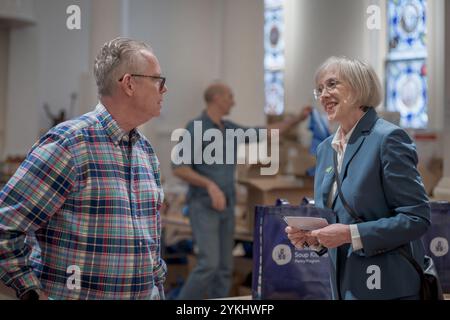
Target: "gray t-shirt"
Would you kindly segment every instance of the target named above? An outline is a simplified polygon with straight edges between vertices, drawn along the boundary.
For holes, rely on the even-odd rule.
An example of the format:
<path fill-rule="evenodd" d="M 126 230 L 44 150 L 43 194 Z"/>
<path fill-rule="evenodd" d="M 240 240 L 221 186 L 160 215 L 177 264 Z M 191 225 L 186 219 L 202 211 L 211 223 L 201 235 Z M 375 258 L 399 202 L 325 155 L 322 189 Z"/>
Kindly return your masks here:
<path fill-rule="evenodd" d="M 213 122 L 205 111 L 199 117 L 187 123 L 186 130 L 190 133 L 191 145 L 190 163 L 176 165 L 172 163 L 172 167 L 188 166 L 201 175 L 205 176 L 214 181 L 225 194 L 227 201 L 227 206 L 234 204 L 235 196 L 235 169 L 237 161 L 237 147 L 239 143 L 245 143 L 250 141 L 248 136 L 243 140 L 231 135 L 231 130 L 241 129 L 245 132 L 248 128 L 257 130 L 262 128 L 253 128 L 241 126 L 231 121 L 223 120 L 223 128 L 222 130 Z M 221 163 L 205 163 L 205 154 L 211 154 L 211 147 L 207 147 L 216 140 L 212 137 L 211 141 L 202 141 L 203 134 L 210 129 L 216 129 L 222 132 L 223 151 Z M 187 201 L 195 199 L 195 201 L 201 201 L 206 204 L 211 205 L 210 199 L 206 189 L 197 186 L 189 185 L 189 189 L 187 197 Z M 201 148 L 195 148 L 194 138 L 201 142 Z M 258 131 L 256 131 L 256 141 L 262 140 Z M 195 158 L 202 159 L 200 164 L 194 162 Z M 212 155 L 217 156 L 213 151 Z M 200 142 L 196 144 L 200 147 Z M 229 154 L 232 149 L 233 154 Z M 227 157 L 227 149 L 228 151 L 228 160 Z"/>

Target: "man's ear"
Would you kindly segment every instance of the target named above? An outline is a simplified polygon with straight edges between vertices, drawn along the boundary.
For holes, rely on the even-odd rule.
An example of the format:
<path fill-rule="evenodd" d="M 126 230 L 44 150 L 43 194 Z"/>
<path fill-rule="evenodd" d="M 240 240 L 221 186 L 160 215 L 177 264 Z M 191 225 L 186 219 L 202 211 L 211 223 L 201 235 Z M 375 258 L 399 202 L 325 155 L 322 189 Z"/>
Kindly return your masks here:
<path fill-rule="evenodd" d="M 123 77 L 122 81 L 119 82 L 119 86 L 127 96 L 131 96 L 134 94 L 135 88 L 135 84 L 131 75 L 127 74 Z"/>

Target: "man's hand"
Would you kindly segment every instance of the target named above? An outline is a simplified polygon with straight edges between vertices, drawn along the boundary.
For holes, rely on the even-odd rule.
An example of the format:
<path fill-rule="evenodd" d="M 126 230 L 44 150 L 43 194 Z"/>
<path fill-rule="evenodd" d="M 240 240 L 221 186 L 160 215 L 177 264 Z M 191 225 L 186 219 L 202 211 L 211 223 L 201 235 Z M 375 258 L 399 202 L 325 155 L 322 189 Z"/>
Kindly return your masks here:
<path fill-rule="evenodd" d="M 39 300 L 49 300 L 49 298 L 47 294 L 41 291 L 39 291 Z"/>
<path fill-rule="evenodd" d="M 349 225 L 339 224 L 331 224 L 326 227 L 319 229 L 311 231 L 311 235 L 317 238 L 319 243 L 328 248 L 335 248 L 347 243 L 351 243 L 351 234 Z"/>
<path fill-rule="evenodd" d="M 226 198 L 224 194 L 220 188 L 211 180 L 205 176 L 201 175 L 195 171 L 191 167 L 185 166 L 180 166 L 182 167 L 175 168 L 173 172 L 175 176 L 179 177 L 188 183 L 195 186 L 201 187 L 206 189 L 211 200 L 213 208 L 218 211 L 223 211 L 226 207 Z"/>
<path fill-rule="evenodd" d="M 49 300 L 49 298 L 47 294 L 40 290 L 32 290 L 28 291 L 20 297 L 20 300 Z"/>
<path fill-rule="evenodd" d="M 218 211 L 224 211 L 226 207 L 226 198 L 224 194 L 220 188 L 214 182 L 210 182 L 207 187 L 207 191 L 211 199 L 213 208 Z"/>
<path fill-rule="evenodd" d="M 312 112 L 313 108 L 312 106 L 306 105 L 308 106 L 304 106 L 298 115 L 298 121 L 300 122 L 305 120 L 310 114 Z"/>
<path fill-rule="evenodd" d="M 298 249 L 303 249 L 305 246 L 306 243 L 309 246 L 315 245 L 319 245 L 319 243 L 316 237 L 312 236 L 310 231 L 306 231 L 298 229 L 294 227 L 289 226 L 285 228 L 285 232 L 287 233 L 288 238 L 294 246 Z"/>
<path fill-rule="evenodd" d="M 271 139 L 272 133 L 271 135 L 272 130 L 279 130 L 279 134 L 282 135 L 294 126 L 298 124 L 303 121 L 309 116 L 313 109 L 313 107 L 308 105 L 303 107 L 299 114 L 290 116 L 282 121 L 276 122 L 271 124 L 267 126 L 268 131 L 267 132 L 267 139 Z"/>

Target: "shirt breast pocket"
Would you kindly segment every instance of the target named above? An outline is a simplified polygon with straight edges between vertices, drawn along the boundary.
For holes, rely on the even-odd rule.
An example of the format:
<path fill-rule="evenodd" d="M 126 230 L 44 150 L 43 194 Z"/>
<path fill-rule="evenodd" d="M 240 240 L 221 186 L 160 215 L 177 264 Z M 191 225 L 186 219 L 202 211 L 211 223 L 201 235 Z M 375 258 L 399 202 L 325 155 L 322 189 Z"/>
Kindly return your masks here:
<path fill-rule="evenodd" d="M 163 191 L 151 173 L 149 173 L 146 178 L 138 182 L 138 186 L 135 190 L 135 194 L 134 195 L 137 200 L 137 204 L 141 215 L 146 216 L 152 215 L 160 209 L 164 196 Z"/>

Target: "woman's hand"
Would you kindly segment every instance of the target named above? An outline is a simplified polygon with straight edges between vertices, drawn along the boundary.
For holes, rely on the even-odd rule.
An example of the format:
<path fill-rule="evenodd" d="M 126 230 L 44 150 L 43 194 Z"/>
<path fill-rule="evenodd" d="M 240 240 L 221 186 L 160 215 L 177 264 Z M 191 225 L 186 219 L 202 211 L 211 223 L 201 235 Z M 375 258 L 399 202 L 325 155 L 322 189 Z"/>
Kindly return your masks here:
<path fill-rule="evenodd" d="M 287 233 L 288 238 L 294 246 L 298 249 L 302 249 L 306 246 L 317 245 L 319 244 L 317 238 L 311 235 L 311 232 L 298 229 L 297 228 L 289 226 L 285 228 L 285 232 Z"/>
<path fill-rule="evenodd" d="M 317 238 L 319 243 L 328 248 L 335 248 L 347 243 L 351 243 L 351 234 L 349 225 L 339 224 L 331 224 L 326 227 L 319 229 L 311 231 L 311 235 Z"/>

